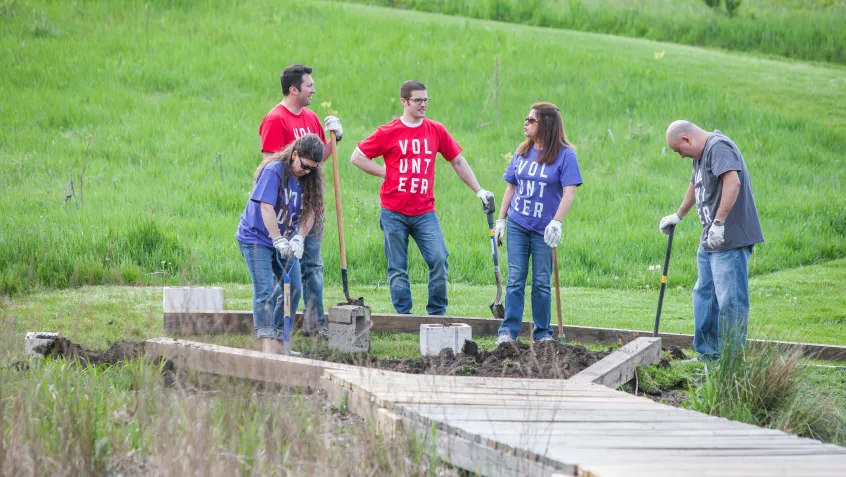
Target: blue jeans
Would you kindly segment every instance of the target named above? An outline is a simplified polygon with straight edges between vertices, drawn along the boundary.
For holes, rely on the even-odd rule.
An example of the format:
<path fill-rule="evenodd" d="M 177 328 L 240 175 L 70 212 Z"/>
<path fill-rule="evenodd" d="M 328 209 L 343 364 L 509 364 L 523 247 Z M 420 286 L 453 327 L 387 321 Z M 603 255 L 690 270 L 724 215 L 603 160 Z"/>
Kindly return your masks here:
<path fill-rule="evenodd" d="M 693 290 L 693 309 L 695 326 L 694 347 L 702 359 L 718 359 L 723 347 L 730 346 L 737 348 L 745 346 L 747 334 L 749 303 L 748 274 L 748 261 L 754 246 L 749 246 L 720 252 L 706 252 L 700 247 L 697 253 L 698 279 Z"/>
<path fill-rule="evenodd" d="M 301 292 L 301 278 L 299 261 L 294 257 L 284 260 L 276 260 L 277 254 L 275 249 L 260 245 L 246 244 L 239 242 L 241 252 L 245 259 L 252 282 L 253 288 L 253 303 L 254 327 L 257 338 L 273 338 L 282 340 L 284 336 L 283 331 L 284 304 L 283 285 L 283 270 L 279 267 L 279 263 L 290 270 L 291 292 L 291 318 L 295 316 L 299 303 Z"/>
<path fill-rule="evenodd" d="M 527 281 L 530 257 L 532 266 L 532 286 L 531 290 L 532 312 L 534 324 L 533 340 L 552 336 L 553 331 L 550 325 L 551 313 L 551 295 L 550 278 L 552 270 L 552 257 L 553 249 L 544 242 L 543 235 L 533 230 L 527 229 L 508 218 L 507 225 L 506 245 L 508 272 L 505 300 L 505 317 L 499 329 L 499 334 L 507 333 L 515 340 L 520 333 L 524 309 L 526 279 Z"/>
<path fill-rule="evenodd" d="M 384 248 L 388 264 L 388 276 L 391 299 L 397 313 L 410 315 L 412 307 L 412 299 L 408 274 L 408 236 L 413 238 L 429 268 L 428 283 L 428 303 L 426 309 L 429 315 L 445 315 L 448 302 L 447 290 L 448 268 L 448 254 L 438 218 L 435 213 L 431 212 L 416 216 L 409 216 L 382 208 L 380 215 L 380 226 L 384 233 Z"/>
<path fill-rule="evenodd" d="M 303 329 L 307 334 L 326 327 L 324 313 L 323 299 L 324 267 L 321 252 L 321 245 L 323 230 L 321 217 L 321 224 L 315 223 L 311 231 L 305 239 L 304 244 L 304 252 L 300 264 L 303 287 L 303 299 L 304 303 L 303 320 Z"/>

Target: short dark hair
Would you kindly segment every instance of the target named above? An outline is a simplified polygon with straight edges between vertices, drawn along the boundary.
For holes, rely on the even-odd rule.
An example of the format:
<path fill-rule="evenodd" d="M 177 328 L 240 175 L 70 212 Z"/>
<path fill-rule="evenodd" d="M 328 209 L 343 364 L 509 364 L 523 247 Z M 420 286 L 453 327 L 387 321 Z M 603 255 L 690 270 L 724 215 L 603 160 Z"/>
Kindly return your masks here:
<path fill-rule="evenodd" d="M 303 76 L 307 74 L 311 74 L 313 70 L 311 67 L 299 64 L 296 64 L 286 67 L 283 71 L 280 78 L 282 90 L 283 90 L 283 96 L 287 96 L 289 93 L 292 86 L 300 89 L 303 81 Z"/>
<path fill-rule="evenodd" d="M 410 99 L 412 91 L 426 91 L 426 86 L 422 83 L 415 80 L 408 80 L 401 85 L 400 94 L 402 99 Z"/>

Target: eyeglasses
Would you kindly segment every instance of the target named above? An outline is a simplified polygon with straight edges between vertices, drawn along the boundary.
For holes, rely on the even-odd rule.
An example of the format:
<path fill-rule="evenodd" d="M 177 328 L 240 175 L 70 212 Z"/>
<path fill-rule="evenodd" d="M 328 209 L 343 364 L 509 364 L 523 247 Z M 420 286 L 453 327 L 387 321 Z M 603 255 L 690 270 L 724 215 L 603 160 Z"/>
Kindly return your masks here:
<path fill-rule="evenodd" d="M 319 163 L 315 166 L 311 166 L 304 163 L 302 157 L 298 156 L 300 167 L 305 170 L 311 172 L 311 171 L 315 171 L 319 169 L 320 165 Z"/>
<path fill-rule="evenodd" d="M 427 104 L 431 102 L 431 98 L 426 97 L 428 98 L 411 98 L 405 99 L 410 103 L 412 103 L 418 106 L 423 104 Z"/>
<path fill-rule="evenodd" d="M 527 116 L 525 119 L 525 122 L 527 122 L 531 124 L 537 122 L 538 120 L 539 119 L 535 118 Z"/>

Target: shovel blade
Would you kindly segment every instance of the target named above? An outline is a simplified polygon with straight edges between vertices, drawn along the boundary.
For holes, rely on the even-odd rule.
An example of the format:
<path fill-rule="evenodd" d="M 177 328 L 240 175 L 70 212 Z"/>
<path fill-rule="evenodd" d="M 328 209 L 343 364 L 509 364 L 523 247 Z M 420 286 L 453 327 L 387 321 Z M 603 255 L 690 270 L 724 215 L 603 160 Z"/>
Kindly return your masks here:
<path fill-rule="evenodd" d="M 359 297 L 354 299 L 349 297 L 347 297 L 347 302 L 343 302 L 338 304 L 341 305 L 350 305 L 361 306 L 365 306 L 363 297 Z"/>
<path fill-rule="evenodd" d="M 495 302 L 490 305 L 491 312 L 495 318 L 500 319 L 505 319 L 505 314 L 504 307 L 502 303 L 497 303 Z"/>

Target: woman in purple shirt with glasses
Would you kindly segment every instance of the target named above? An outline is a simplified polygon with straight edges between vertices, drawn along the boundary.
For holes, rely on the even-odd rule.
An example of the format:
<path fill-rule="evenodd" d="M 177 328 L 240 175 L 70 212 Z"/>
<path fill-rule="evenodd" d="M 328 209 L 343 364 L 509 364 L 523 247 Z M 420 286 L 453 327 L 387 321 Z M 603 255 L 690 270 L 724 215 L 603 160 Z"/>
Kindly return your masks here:
<path fill-rule="evenodd" d="M 561 238 L 562 222 L 572 203 L 576 189 L 582 182 L 576 155 L 566 137 L 560 112 L 553 103 L 540 102 L 533 104 L 524 122 L 525 140 L 517 149 L 503 177 L 507 183 L 495 229 L 497 241 L 505 235 L 508 269 L 505 303 L 505 317 L 499 329 L 497 345 L 515 341 L 520 332 L 524 308 L 526 282 L 530 259 L 532 266 L 532 288 L 531 295 L 534 326 L 533 337 L 534 342 L 552 341 L 550 280 L 554 254 Z"/>

